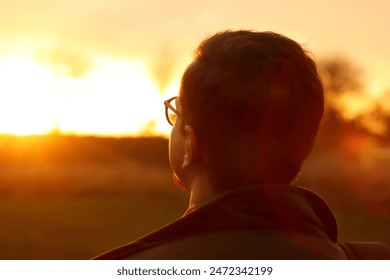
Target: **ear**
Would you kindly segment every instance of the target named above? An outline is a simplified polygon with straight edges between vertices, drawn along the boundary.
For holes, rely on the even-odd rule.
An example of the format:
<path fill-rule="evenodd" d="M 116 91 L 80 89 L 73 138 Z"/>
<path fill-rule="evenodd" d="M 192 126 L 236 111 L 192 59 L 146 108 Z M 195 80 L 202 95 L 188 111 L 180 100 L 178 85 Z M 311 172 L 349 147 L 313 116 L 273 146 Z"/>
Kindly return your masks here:
<path fill-rule="evenodd" d="M 185 125 L 184 129 L 185 135 L 185 150 L 183 159 L 182 168 L 185 169 L 197 162 L 200 156 L 200 150 L 195 133 L 193 129 L 190 125 Z"/>

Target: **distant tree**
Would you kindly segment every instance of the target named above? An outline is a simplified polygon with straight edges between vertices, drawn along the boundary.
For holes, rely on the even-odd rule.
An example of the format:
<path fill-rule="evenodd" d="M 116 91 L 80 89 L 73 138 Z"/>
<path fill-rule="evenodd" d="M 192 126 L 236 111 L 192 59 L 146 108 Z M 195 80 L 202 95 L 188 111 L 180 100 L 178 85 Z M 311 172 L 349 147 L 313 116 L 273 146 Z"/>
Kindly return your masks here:
<path fill-rule="evenodd" d="M 377 107 L 380 107 L 381 119 L 382 122 L 384 127 L 383 139 L 386 145 L 390 145 L 390 90 L 389 90 L 383 94 L 381 98 L 380 104 L 381 105 Z"/>
<path fill-rule="evenodd" d="M 356 95 L 356 97 L 365 94 L 361 68 L 345 58 L 337 56 L 318 61 L 318 70 L 324 86 L 326 110 L 325 111 L 324 121 L 319 136 L 319 141 L 322 148 L 327 148 L 324 146 L 338 147 L 345 146 L 346 139 L 365 139 L 374 137 L 386 145 L 390 145 L 390 91 L 384 93 L 378 101 L 372 103 L 372 108 L 363 114 L 359 114 L 351 119 L 345 119 L 343 114 L 347 104 L 341 102 L 342 98 L 348 95 Z"/>
<path fill-rule="evenodd" d="M 339 144 L 345 136 L 353 131 L 357 131 L 359 133 L 367 133 L 359 125 L 358 120 L 346 120 L 343 115 L 343 105 L 341 102 L 341 98 L 347 94 L 362 94 L 363 87 L 362 78 L 362 72 L 360 68 L 344 57 L 336 56 L 323 59 L 318 62 L 318 70 L 324 87 L 325 103 L 325 112 L 324 121 L 319 136 L 322 144 L 334 146 Z"/>
<path fill-rule="evenodd" d="M 351 63 L 348 59 L 340 57 L 333 57 L 319 61 L 319 70 L 325 89 L 328 94 L 334 95 L 338 95 L 342 94 L 346 92 L 357 92 L 362 89 L 361 70 L 355 65 Z"/>
<path fill-rule="evenodd" d="M 150 64 L 150 69 L 153 76 L 156 82 L 161 93 L 163 93 L 172 81 L 174 75 L 174 71 L 177 66 L 177 59 L 173 50 L 169 47 L 161 47 L 158 52 L 153 59 Z"/>
<path fill-rule="evenodd" d="M 390 147 L 390 112 L 387 112 L 386 116 L 385 114 L 385 119 L 384 119 L 386 131 L 385 132 L 384 138 L 386 145 L 389 145 Z"/>
<path fill-rule="evenodd" d="M 318 70 L 324 87 L 327 110 L 335 112 L 332 113 L 341 114 L 339 101 L 342 96 L 349 93 L 361 94 L 363 88 L 361 70 L 357 65 L 355 65 L 347 59 L 339 56 L 336 56 L 328 58 L 319 61 L 318 66 Z"/>

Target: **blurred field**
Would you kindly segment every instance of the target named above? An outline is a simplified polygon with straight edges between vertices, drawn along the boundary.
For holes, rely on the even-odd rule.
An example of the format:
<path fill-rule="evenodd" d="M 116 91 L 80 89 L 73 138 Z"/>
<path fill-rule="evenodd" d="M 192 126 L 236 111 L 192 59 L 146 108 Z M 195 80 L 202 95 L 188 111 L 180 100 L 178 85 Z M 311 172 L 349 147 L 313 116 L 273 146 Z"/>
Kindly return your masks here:
<path fill-rule="evenodd" d="M 0 259 L 83 259 L 90 258 L 103 251 L 128 242 L 174 219 L 178 218 L 185 209 L 186 198 L 184 192 L 178 189 L 170 184 L 170 171 L 165 168 L 157 168 L 130 163 L 122 163 L 117 165 L 109 165 L 97 164 L 93 165 L 63 166 L 50 167 L 46 166 L 35 167 L 28 171 L 3 170 L 2 175 L 7 178 L 7 188 L 2 187 L 0 219 L 2 223 L 0 230 Z M 33 185 L 25 184 L 26 180 L 33 181 Z"/>
<path fill-rule="evenodd" d="M 302 169 L 301 174 L 296 183 L 302 186 L 312 189 L 321 195 L 331 207 L 337 219 L 339 228 L 339 242 L 354 241 L 379 241 L 390 245 L 390 157 L 383 158 L 381 153 L 375 153 L 371 155 L 365 155 L 361 158 L 347 156 L 334 152 L 326 151 L 318 152 L 313 153 L 305 163 Z"/>
<path fill-rule="evenodd" d="M 186 193 L 171 184 L 171 173 L 167 159 L 167 143 L 166 139 L 98 138 L 86 138 L 51 136 L 18 137 L 5 136 L 0 138 L 0 247 L 0 259 L 88 259 L 106 250 L 131 241 L 181 216 L 185 210 L 188 198 Z M 296 183 L 314 190 L 323 195 L 334 210 L 340 225 L 340 241 L 380 241 L 390 244 L 390 157 L 386 156 L 386 150 L 375 149 L 371 146 L 370 153 L 346 154 L 321 148 L 315 150 L 304 166 L 300 176 Z"/>
<path fill-rule="evenodd" d="M 38 137 L 9 138 L 1 140 L 0 171 L 0 220 L 2 224 L 0 231 L 0 259 L 88 259 L 104 251 L 128 242 L 177 218 L 185 211 L 187 200 L 186 193 L 171 184 L 171 173 L 167 159 L 167 141 L 162 139 L 113 139 L 58 137 Z"/>

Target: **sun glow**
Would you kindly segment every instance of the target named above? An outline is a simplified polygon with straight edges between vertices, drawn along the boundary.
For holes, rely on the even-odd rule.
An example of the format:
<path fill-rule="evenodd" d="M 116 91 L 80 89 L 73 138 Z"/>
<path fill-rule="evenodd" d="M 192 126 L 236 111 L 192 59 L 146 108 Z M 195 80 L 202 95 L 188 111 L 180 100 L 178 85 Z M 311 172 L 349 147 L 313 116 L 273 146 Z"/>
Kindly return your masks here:
<path fill-rule="evenodd" d="M 0 133 L 7 133 L 19 135 L 36 134 L 42 134 L 57 131 L 66 134 L 123 135 L 167 135 L 170 129 L 165 120 L 163 105 L 163 100 L 168 96 L 177 94 L 178 82 L 175 82 L 162 94 L 142 61 L 132 60 L 118 60 L 106 58 L 98 58 L 94 60 L 93 66 L 79 77 L 74 77 L 53 71 L 53 67 L 41 63 L 32 57 L 18 55 L 0 58 L 0 75 L 1 79 L 0 88 Z"/>
<path fill-rule="evenodd" d="M 50 130 L 53 126 L 53 108 L 50 106 L 53 101 L 53 97 L 50 93 L 51 81 L 43 69 L 32 61 L 22 57 L 8 57 L 0 61 L 0 75 L 1 79 L 0 88 L 0 132 L 21 135 L 35 133 L 44 133 Z"/>

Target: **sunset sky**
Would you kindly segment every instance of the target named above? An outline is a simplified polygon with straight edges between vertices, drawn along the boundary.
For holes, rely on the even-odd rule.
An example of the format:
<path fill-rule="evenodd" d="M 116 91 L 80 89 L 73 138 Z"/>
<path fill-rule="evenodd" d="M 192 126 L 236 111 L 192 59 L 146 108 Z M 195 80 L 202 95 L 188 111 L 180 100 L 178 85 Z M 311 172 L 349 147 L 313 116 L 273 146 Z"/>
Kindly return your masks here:
<path fill-rule="evenodd" d="M 390 27 L 390 1 L 332 0 L 318 2 L 306 0 L 281 0 L 269 1 L 247 0 L 238 1 L 222 0 L 205 1 L 151 0 L 96 0 L 92 1 L 68 0 L 0 0 L 0 133 L 25 134 L 45 133 L 56 129 L 64 133 L 116 135 L 166 135 L 171 127 L 165 122 L 162 101 L 177 94 L 181 73 L 190 60 L 194 49 L 203 37 L 225 29 L 249 29 L 281 33 L 303 44 L 319 59 L 336 55 L 345 57 L 362 69 L 367 95 L 378 100 L 382 94 L 390 91 Z"/>

